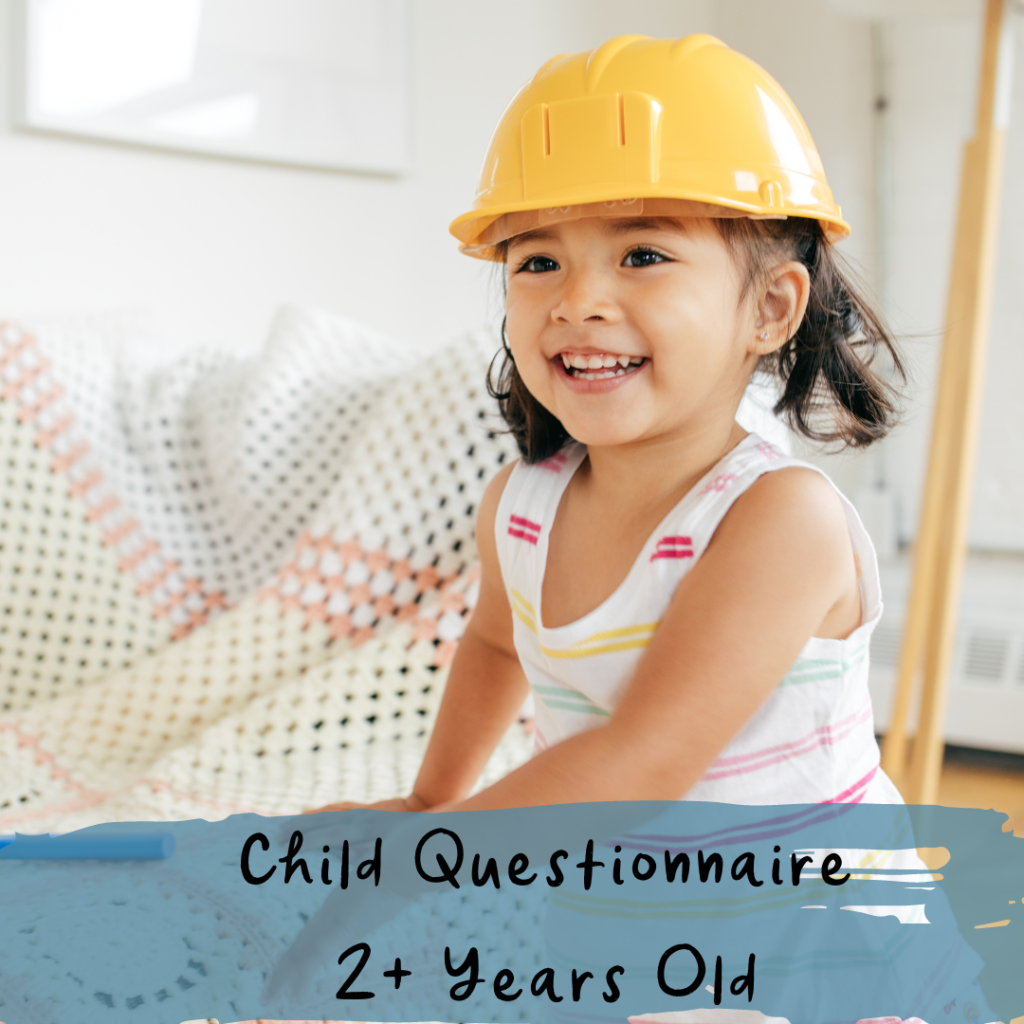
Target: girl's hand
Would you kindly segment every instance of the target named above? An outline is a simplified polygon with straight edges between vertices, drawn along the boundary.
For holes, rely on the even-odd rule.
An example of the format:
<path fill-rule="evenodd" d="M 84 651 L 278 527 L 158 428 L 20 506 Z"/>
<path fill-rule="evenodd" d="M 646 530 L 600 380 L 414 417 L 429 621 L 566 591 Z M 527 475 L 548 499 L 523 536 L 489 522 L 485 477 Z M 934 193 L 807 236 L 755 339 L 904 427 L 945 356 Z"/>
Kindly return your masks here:
<path fill-rule="evenodd" d="M 345 811 L 353 809 L 365 809 L 387 811 L 407 812 L 424 811 L 428 809 L 426 803 L 414 793 L 406 797 L 389 799 L 370 803 L 364 803 L 349 801 L 326 805 L 318 808 L 305 810 L 302 814 L 314 814 L 332 811 Z"/>

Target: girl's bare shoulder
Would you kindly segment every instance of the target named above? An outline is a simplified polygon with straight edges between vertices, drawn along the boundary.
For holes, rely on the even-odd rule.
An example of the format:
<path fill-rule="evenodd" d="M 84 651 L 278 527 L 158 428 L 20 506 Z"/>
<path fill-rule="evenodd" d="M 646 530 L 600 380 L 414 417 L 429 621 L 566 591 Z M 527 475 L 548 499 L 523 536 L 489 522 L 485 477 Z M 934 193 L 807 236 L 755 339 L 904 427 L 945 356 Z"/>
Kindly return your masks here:
<path fill-rule="evenodd" d="M 794 560 L 803 564 L 813 563 L 821 569 L 845 567 L 853 558 L 849 528 L 843 504 L 835 488 L 823 474 L 811 468 L 794 466 L 763 474 L 737 500 L 721 522 L 711 543 L 718 546 L 762 547 L 761 558 Z"/>

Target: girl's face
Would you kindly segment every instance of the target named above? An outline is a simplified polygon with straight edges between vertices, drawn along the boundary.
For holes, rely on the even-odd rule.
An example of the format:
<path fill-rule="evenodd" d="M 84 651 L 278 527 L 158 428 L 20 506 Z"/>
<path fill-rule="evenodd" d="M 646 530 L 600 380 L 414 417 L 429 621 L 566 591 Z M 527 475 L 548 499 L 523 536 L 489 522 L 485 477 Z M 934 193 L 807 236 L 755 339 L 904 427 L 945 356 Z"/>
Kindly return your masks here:
<path fill-rule="evenodd" d="M 590 446 L 613 446 L 680 437 L 718 425 L 730 430 L 735 412 L 758 358 L 758 335 L 765 323 L 754 302 L 741 297 L 742 280 L 731 253 L 713 223 L 708 219 L 644 220 L 585 218 L 513 237 L 508 248 L 507 336 L 519 372 L 530 393 L 560 421 L 572 437 Z"/>

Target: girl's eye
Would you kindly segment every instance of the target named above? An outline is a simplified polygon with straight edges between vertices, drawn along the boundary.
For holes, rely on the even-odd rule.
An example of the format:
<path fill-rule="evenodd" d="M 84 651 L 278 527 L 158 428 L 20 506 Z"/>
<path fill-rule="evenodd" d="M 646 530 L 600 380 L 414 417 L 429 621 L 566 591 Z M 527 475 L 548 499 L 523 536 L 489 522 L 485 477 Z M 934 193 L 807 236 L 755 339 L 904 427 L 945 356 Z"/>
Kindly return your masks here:
<path fill-rule="evenodd" d="M 542 255 L 528 258 L 519 268 L 519 272 L 540 273 L 544 273 L 554 271 L 560 269 L 559 264 L 551 258 Z"/>
<path fill-rule="evenodd" d="M 651 266 L 661 262 L 665 262 L 666 258 L 656 251 L 648 249 L 635 249 L 627 254 L 623 262 L 623 266 L 636 268 Z"/>

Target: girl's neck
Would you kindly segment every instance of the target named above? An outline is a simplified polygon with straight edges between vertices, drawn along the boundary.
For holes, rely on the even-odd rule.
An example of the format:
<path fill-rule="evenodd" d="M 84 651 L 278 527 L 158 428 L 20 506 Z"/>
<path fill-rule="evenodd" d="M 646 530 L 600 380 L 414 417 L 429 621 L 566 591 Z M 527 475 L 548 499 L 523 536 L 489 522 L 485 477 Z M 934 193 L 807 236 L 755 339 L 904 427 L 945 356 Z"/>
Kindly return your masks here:
<path fill-rule="evenodd" d="M 635 444 L 588 448 L 588 466 L 584 467 L 585 486 L 599 502 L 632 506 L 639 502 L 648 507 L 652 505 L 674 504 L 686 494 L 706 472 L 746 437 L 748 433 L 733 420 L 726 424 L 705 425 L 683 438 L 673 436 Z"/>

